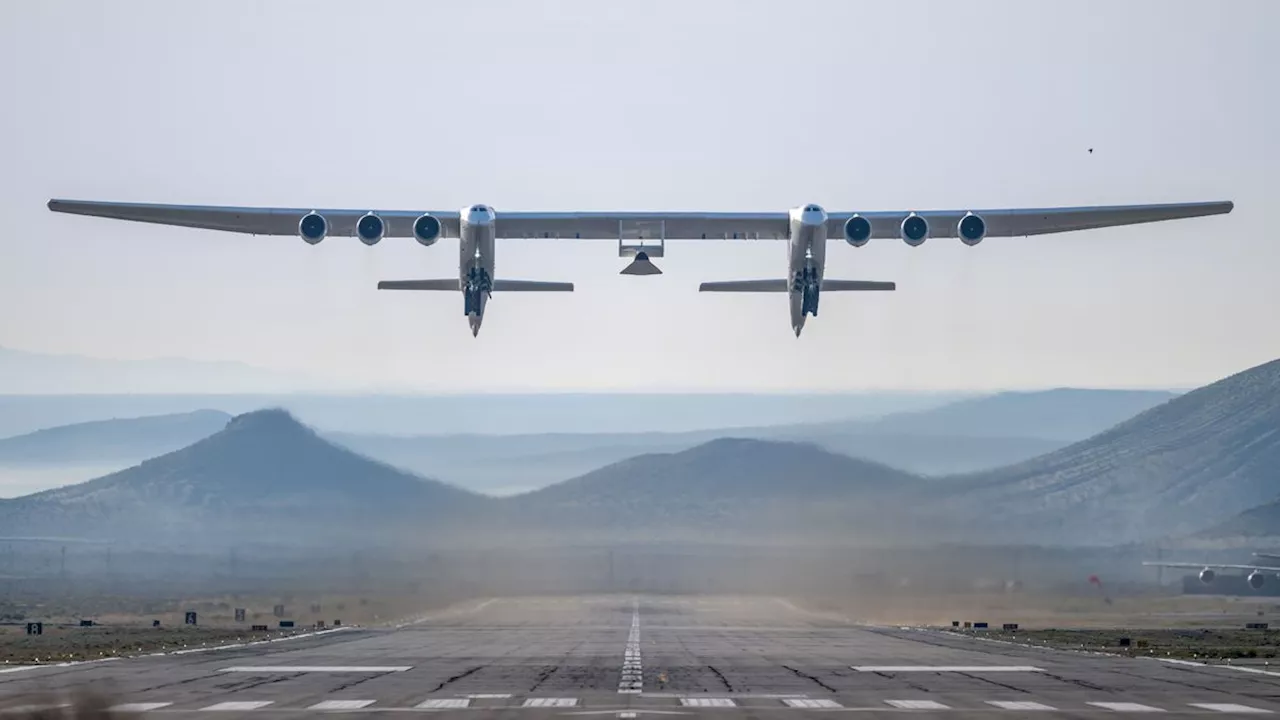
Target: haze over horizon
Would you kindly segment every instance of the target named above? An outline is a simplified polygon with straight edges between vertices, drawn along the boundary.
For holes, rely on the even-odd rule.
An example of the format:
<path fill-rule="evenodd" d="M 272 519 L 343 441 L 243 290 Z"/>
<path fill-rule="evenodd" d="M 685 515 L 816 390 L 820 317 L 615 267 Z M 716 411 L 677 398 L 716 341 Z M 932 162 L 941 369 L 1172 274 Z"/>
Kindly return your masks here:
<path fill-rule="evenodd" d="M 1280 22 L 1280 5 L 1265 2 L 909 3 L 452 3 L 171 4 L 156 1 L 107 6 L 61 1 L 0 5 L 0 93 L 38 100 L 0 117 L 0 206 L 12 232 L 0 268 L 0 346 L 30 352 L 126 359 L 165 358 L 236 362 L 341 388 L 399 392 L 733 392 L 984 391 L 1057 387 L 1191 388 L 1280 356 L 1272 309 L 1280 306 L 1280 248 L 1271 239 L 1269 209 L 1280 161 L 1280 101 L 1268 91 L 1280 56 L 1269 30 Z M 477 201 L 510 210 L 782 210 L 810 200 L 834 209 L 984 208 L 1234 200 L 1231 215 L 1042 237 L 989 239 L 974 249 L 940 238 L 914 249 L 892 239 L 857 248 L 831 241 L 827 277 L 897 281 L 897 292 L 829 296 L 801 339 L 792 337 L 782 296 L 700 296 L 699 281 L 778 277 L 784 270 L 784 246 L 773 241 L 670 242 L 660 277 L 622 277 L 614 241 L 500 241 L 499 277 L 573 281 L 574 294 L 495 296 L 478 339 L 469 336 L 458 296 L 377 292 L 378 279 L 449 276 L 456 270 L 456 240 L 428 248 L 394 238 L 368 249 L 353 238 L 331 238 L 314 248 L 295 238 L 266 238 L 56 215 L 44 206 L 50 197 L 205 204 L 452 209 Z"/>

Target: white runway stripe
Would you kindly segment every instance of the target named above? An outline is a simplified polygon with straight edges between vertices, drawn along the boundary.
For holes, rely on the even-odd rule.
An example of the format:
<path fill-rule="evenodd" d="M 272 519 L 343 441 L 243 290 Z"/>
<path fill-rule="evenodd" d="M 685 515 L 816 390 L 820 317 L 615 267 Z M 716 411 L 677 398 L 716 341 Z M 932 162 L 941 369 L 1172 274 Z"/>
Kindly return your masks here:
<path fill-rule="evenodd" d="M 224 702 L 200 708 L 201 711 L 247 711 L 262 708 L 272 704 L 273 701 L 232 701 L 228 702 Z"/>
<path fill-rule="evenodd" d="M 110 707 L 108 711 L 125 713 L 130 712 L 145 712 L 166 707 L 174 704 L 170 702 L 139 702 L 137 703 L 127 703 Z"/>
<path fill-rule="evenodd" d="M 886 703 L 894 707 L 904 709 L 927 710 L 943 710 L 950 709 L 948 706 L 931 700 L 885 700 Z"/>
<path fill-rule="evenodd" d="M 522 705 L 525 707 L 573 707 L 577 705 L 577 698 L 527 698 Z"/>
<path fill-rule="evenodd" d="M 366 707 L 375 703 L 375 700 L 330 700 L 317 703 L 306 709 L 313 710 L 354 710 Z"/>
<path fill-rule="evenodd" d="M 842 706 L 837 702 L 827 699 L 784 698 L 783 702 L 790 707 L 806 709 L 833 708 L 841 708 Z"/>
<path fill-rule="evenodd" d="M 643 684 L 643 671 L 640 650 L 640 620 L 638 608 L 638 600 L 633 599 L 633 612 L 630 630 L 624 649 L 624 657 L 617 692 L 623 694 L 638 694 L 642 692 Z"/>
<path fill-rule="evenodd" d="M 1105 709 L 1121 712 L 1166 712 L 1163 709 L 1137 703 L 1125 702 L 1088 702 L 1087 704 Z"/>
<path fill-rule="evenodd" d="M 410 670 L 413 666 L 281 666 L 239 666 L 223 668 L 219 672 L 270 673 L 274 672 L 289 673 L 330 672 L 368 672 L 372 673 L 393 672 L 402 672 Z"/>
<path fill-rule="evenodd" d="M 691 707 L 735 707 L 736 705 L 732 699 L 721 697 L 700 697 L 690 698 L 686 697 L 681 699 L 681 705 Z"/>
<path fill-rule="evenodd" d="M 854 671 L 863 672 L 898 673 L 903 672 L 947 672 L 970 673 L 1011 672 L 1044 672 L 1041 668 L 1030 666 L 850 666 Z"/>
<path fill-rule="evenodd" d="M 1036 702 L 1028 701 L 985 701 L 989 704 L 1003 709 L 1012 710 L 1056 710 L 1054 707 Z"/>
<path fill-rule="evenodd" d="M 414 707 L 418 709 L 457 709 L 468 708 L 470 701 L 468 698 L 433 698 L 423 701 Z"/>
<path fill-rule="evenodd" d="M 1265 709 L 1230 703 L 1189 703 L 1193 707 L 1227 713 L 1242 713 L 1265 714 L 1271 714 L 1272 711 Z"/>

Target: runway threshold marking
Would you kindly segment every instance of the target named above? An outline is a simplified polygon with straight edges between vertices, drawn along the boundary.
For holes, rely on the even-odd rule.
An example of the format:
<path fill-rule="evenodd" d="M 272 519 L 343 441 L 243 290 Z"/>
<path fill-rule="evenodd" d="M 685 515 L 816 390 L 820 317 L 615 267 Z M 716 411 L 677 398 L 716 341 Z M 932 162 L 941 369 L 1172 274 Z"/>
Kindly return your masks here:
<path fill-rule="evenodd" d="M 885 700 L 884 702 L 894 707 L 902 709 L 923 710 L 945 710 L 950 709 L 949 706 L 930 700 Z"/>
<path fill-rule="evenodd" d="M 290 673 L 326 672 L 370 672 L 374 673 L 389 672 L 402 672 L 410 670 L 412 666 L 282 666 L 239 666 L 223 668 L 219 672 L 238 672 L 261 673 L 283 672 Z"/>
<path fill-rule="evenodd" d="M 1029 666 L 891 666 L 849 666 L 854 670 L 860 672 L 875 672 L 879 673 L 902 672 L 946 672 L 969 673 L 1008 672 L 1045 672 L 1041 668 Z"/>
<path fill-rule="evenodd" d="M 1151 706 L 1129 702 L 1088 702 L 1087 704 L 1093 706 L 1120 712 L 1166 712 L 1165 710 Z"/>
<path fill-rule="evenodd" d="M 1191 706 L 1203 709 L 1221 712 L 1230 713 L 1272 714 L 1272 711 L 1265 709 L 1230 703 L 1190 703 Z"/>
<path fill-rule="evenodd" d="M 375 700 L 327 700 L 315 704 L 307 708 L 309 710 L 358 710 L 373 704 L 377 701 Z"/>

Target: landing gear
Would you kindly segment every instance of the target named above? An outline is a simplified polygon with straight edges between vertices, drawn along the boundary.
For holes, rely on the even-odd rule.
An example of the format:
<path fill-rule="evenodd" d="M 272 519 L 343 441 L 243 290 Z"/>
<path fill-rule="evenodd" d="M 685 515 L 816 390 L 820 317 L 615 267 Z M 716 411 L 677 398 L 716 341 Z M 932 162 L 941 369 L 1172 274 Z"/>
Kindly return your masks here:
<path fill-rule="evenodd" d="M 480 314 L 482 297 L 491 297 L 492 287 L 492 281 L 486 272 L 481 268 L 474 267 L 469 270 L 466 283 L 464 287 L 464 315 Z"/>
<path fill-rule="evenodd" d="M 818 306 L 820 285 L 815 268 L 805 267 L 795 277 L 792 284 L 792 291 L 802 293 L 802 316 L 811 314 L 816 317 L 818 313 Z"/>

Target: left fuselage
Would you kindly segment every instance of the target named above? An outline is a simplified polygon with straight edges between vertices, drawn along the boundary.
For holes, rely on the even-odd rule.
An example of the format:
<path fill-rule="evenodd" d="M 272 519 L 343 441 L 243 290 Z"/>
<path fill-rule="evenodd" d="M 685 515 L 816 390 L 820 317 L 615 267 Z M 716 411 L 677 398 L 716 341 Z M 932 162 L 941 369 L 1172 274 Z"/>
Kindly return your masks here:
<path fill-rule="evenodd" d="M 810 204 L 790 210 L 788 258 L 789 297 L 792 328 L 798 337 L 805 323 L 806 315 L 811 314 L 816 316 L 820 289 L 825 267 L 825 256 L 827 236 L 827 213 L 819 206 Z"/>

